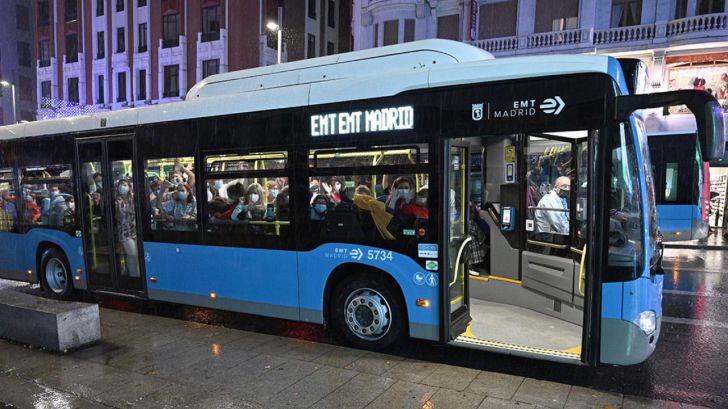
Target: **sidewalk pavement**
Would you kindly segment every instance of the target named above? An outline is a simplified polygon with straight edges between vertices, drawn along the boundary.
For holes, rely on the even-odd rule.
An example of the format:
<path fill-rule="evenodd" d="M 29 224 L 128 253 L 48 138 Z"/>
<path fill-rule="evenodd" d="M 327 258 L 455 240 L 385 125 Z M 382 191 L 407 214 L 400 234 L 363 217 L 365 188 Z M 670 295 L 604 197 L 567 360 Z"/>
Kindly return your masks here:
<path fill-rule="evenodd" d="M 270 408 L 426 408 L 430 409 L 541 408 L 697 408 L 675 402 L 657 401 L 528 378 L 422 361 L 309 341 L 237 330 L 156 316 L 125 312 L 101 308 L 101 318 L 103 341 L 95 346 L 65 354 L 56 354 L 0 340 L 0 408 Z"/>

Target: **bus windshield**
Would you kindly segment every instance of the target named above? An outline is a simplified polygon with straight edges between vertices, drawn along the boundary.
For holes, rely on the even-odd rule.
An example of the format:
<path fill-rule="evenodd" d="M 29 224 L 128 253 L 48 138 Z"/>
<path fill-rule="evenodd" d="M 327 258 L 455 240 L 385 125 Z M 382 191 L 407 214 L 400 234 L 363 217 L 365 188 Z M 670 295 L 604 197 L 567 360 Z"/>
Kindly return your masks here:
<path fill-rule="evenodd" d="M 654 178 L 652 169 L 648 139 L 646 134 L 643 120 L 639 117 L 633 117 L 637 138 L 643 158 L 642 163 L 642 170 L 645 176 L 646 189 L 647 193 L 647 216 L 649 232 L 649 243 L 651 254 L 650 264 L 653 265 L 658 261 L 659 245 L 658 241 L 659 227 L 657 217 L 656 202 L 654 188 Z"/>

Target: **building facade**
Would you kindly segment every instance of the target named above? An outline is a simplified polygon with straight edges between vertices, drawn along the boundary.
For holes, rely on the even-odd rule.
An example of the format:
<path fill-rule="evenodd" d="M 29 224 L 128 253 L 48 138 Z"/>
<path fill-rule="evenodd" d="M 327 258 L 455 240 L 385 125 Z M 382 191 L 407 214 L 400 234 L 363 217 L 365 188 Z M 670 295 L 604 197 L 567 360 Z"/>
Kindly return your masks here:
<path fill-rule="evenodd" d="M 34 0 L 35 19 L 33 28 L 36 38 L 38 119 L 42 119 L 107 109 L 113 110 L 181 100 L 195 83 L 212 74 L 274 64 L 277 60 L 275 34 L 266 30 L 266 22 L 283 6 L 283 61 L 299 59 L 319 54 L 330 39 L 336 39 L 334 50 L 349 49 L 351 33 L 350 24 L 339 24 L 339 15 L 349 16 L 352 10 L 346 1 L 309 0 L 244 0 Z M 346 26 L 348 35 L 345 48 L 338 42 L 339 30 L 330 28 L 332 24 L 336 27 Z M 307 38 L 318 37 L 312 53 L 308 53 Z M 309 1 L 315 14 L 297 14 L 300 8 L 309 9 Z"/>
<path fill-rule="evenodd" d="M 15 92 L 14 99 L 11 85 L 0 87 L 0 125 L 11 124 L 15 121 L 26 120 L 33 120 L 35 111 L 35 79 L 34 60 L 32 52 L 33 46 L 32 13 L 33 11 L 28 2 L 24 0 L 0 0 L 0 6 L 5 12 L 3 23 L 0 27 L 0 79 L 14 86 Z"/>
<path fill-rule="evenodd" d="M 428 38 L 443 38 L 466 42 L 493 53 L 496 57 L 556 53 L 590 53 L 637 57 L 645 61 L 650 69 L 652 91 L 682 88 L 703 87 L 712 91 L 720 99 L 725 100 L 728 74 L 728 3 L 724 0 L 355 0 L 353 18 L 354 49 L 360 49 Z"/>

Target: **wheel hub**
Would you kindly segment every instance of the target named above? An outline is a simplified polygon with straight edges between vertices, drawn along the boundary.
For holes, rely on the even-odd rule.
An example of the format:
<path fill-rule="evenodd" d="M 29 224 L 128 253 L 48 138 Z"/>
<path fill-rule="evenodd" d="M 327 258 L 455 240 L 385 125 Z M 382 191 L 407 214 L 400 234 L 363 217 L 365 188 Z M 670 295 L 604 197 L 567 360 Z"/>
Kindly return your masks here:
<path fill-rule="evenodd" d="M 370 340 L 376 340 L 382 338 L 388 331 L 391 318 L 389 305 L 384 297 L 376 291 L 369 289 L 360 289 L 351 293 L 347 299 L 345 310 L 345 319 L 349 328 L 354 334 L 363 339 Z"/>
<path fill-rule="evenodd" d="M 62 261 L 55 259 L 50 259 L 46 265 L 45 273 L 47 282 L 50 290 L 57 294 L 61 294 L 65 291 L 67 283 L 67 273 Z"/>

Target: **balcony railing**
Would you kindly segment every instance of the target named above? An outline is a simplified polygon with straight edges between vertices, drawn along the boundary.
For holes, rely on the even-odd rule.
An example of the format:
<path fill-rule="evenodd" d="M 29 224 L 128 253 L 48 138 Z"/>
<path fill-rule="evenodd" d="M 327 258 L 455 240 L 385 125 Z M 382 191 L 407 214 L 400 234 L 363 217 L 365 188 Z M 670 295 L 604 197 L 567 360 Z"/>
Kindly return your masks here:
<path fill-rule="evenodd" d="M 579 44 L 581 41 L 581 30 L 575 29 L 576 30 L 571 30 L 532 34 L 527 37 L 527 48 L 533 48 L 548 47 L 566 45 Z"/>
<path fill-rule="evenodd" d="M 494 53 L 509 51 L 515 51 L 518 47 L 518 37 L 514 36 L 512 37 L 505 37 L 490 39 L 479 40 L 472 42 L 472 46 L 473 45 L 489 52 Z"/>
<path fill-rule="evenodd" d="M 672 21 L 667 24 L 666 31 L 666 36 L 676 36 L 685 34 L 707 32 L 719 30 L 724 30 L 728 29 L 728 14 L 724 13 L 718 13 L 716 14 L 712 14 L 696 16 Z"/>
<path fill-rule="evenodd" d="M 610 29 L 594 31 L 593 36 L 593 45 L 633 42 L 645 40 L 652 40 L 655 36 L 655 25 L 650 24 L 648 25 L 633 26 L 610 28 Z"/>
<path fill-rule="evenodd" d="M 607 48 L 654 45 L 661 46 L 672 41 L 713 37 L 712 41 L 717 41 L 728 38 L 728 13 L 717 13 L 692 17 L 660 23 L 602 29 L 587 28 L 525 35 L 476 40 L 469 43 L 494 54 L 509 55 L 545 51 L 555 48 L 562 50 L 566 49 L 580 52 L 592 51 L 596 48 Z"/>

